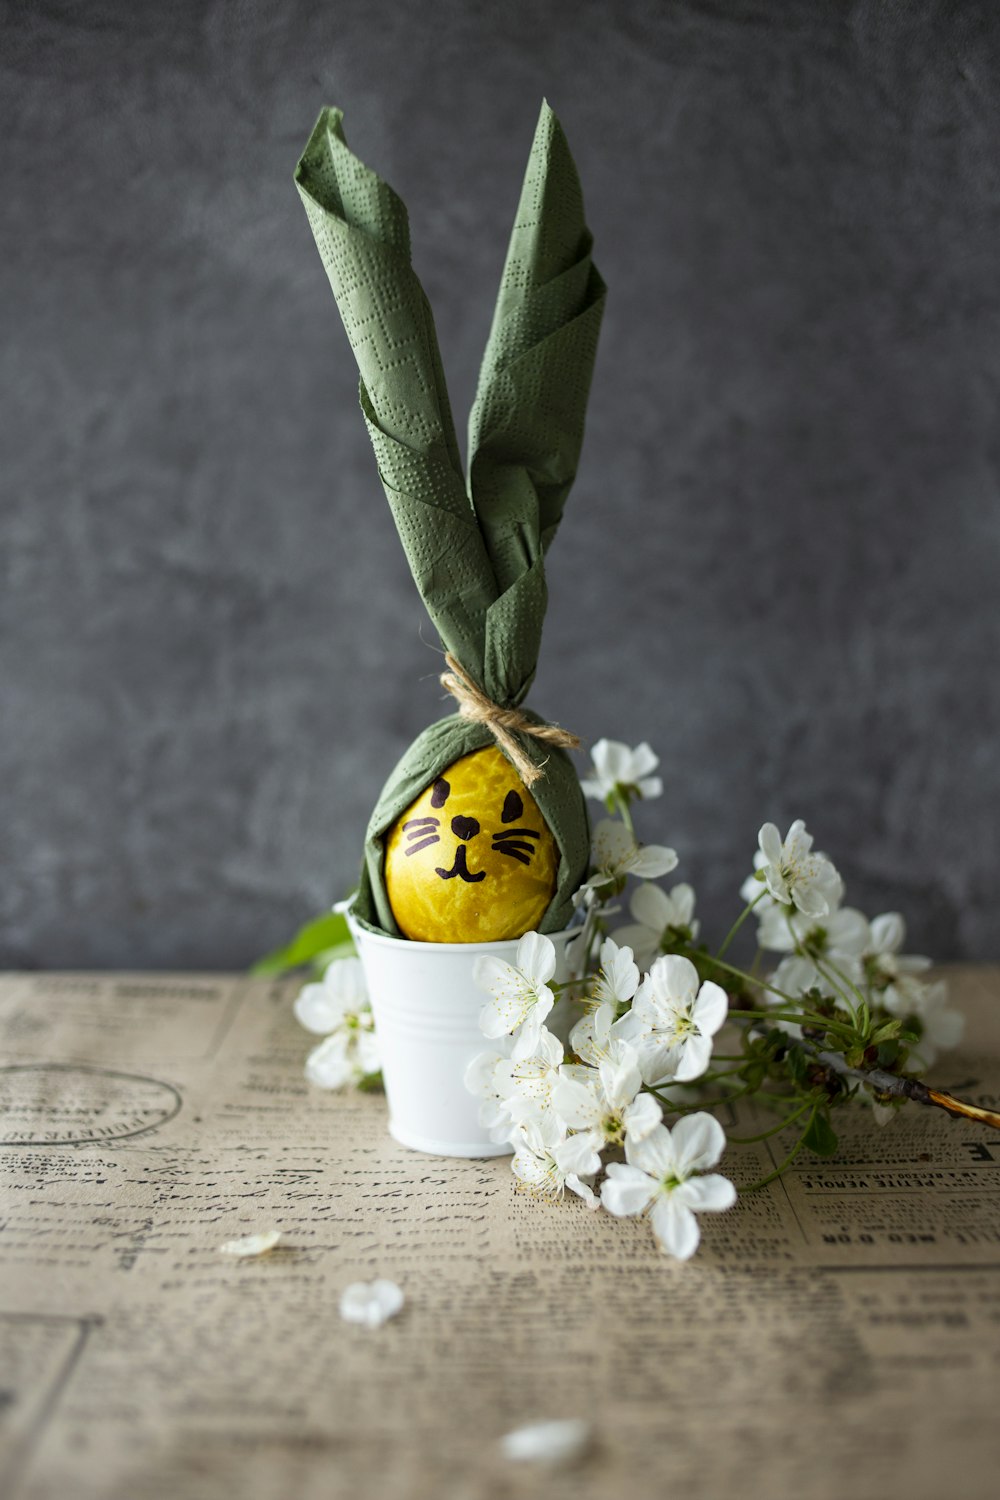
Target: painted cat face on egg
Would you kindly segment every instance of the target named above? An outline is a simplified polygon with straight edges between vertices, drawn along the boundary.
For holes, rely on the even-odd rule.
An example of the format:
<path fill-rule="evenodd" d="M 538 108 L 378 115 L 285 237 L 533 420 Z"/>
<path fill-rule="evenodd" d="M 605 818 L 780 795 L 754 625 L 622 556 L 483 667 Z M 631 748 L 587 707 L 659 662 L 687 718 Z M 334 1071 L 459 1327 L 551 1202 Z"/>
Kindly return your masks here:
<path fill-rule="evenodd" d="M 559 851 L 533 797 L 499 748 L 489 747 L 458 759 L 407 808 L 390 830 L 386 847 L 385 878 L 388 895 L 397 924 L 407 938 L 425 942 L 474 943 L 515 938 L 537 926 L 555 893 Z"/>

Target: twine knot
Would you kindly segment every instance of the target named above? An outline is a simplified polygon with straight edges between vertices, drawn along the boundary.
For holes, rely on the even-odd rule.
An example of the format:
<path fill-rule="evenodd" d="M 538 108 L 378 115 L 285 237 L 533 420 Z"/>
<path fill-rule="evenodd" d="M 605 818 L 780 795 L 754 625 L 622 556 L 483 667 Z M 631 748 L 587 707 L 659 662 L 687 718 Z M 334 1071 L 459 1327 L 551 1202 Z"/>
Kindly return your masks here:
<path fill-rule="evenodd" d="M 518 734 L 564 749 L 578 749 L 580 738 L 559 726 L 534 722 L 520 708 L 504 708 L 491 700 L 450 652 L 445 652 L 445 659 L 449 670 L 441 674 L 440 683 L 456 699 L 461 717 L 487 726 L 497 743 L 515 766 L 525 786 L 530 787 L 544 775 L 544 762 L 537 766 L 514 737 Z"/>

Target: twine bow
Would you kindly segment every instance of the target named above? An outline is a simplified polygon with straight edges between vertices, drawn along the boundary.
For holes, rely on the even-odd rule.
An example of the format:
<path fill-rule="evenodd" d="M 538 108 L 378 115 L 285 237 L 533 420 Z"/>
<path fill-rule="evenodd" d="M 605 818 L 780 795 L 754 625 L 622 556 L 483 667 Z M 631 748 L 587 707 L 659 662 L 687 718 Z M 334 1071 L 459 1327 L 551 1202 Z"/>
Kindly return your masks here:
<path fill-rule="evenodd" d="M 525 786 L 530 787 L 544 775 L 544 762 L 537 766 L 514 737 L 518 734 L 564 749 L 577 749 L 581 743 L 579 737 L 558 726 L 536 723 L 518 708 L 505 708 L 493 702 L 470 676 L 461 664 L 449 651 L 444 655 L 449 670 L 441 675 L 440 680 L 445 689 L 457 700 L 459 713 L 461 717 L 487 726 L 497 743 L 515 766 Z"/>

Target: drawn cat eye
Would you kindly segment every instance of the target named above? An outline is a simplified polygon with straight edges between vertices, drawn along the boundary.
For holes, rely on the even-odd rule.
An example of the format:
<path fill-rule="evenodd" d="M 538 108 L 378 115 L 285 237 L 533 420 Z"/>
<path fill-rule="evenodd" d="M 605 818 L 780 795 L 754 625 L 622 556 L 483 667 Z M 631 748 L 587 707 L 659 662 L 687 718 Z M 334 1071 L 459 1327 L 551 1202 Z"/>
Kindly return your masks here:
<path fill-rule="evenodd" d="M 502 823 L 507 824 L 515 821 L 523 815 L 523 802 L 520 796 L 514 789 L 507 793 L 502 809 L 501 818 Z"/>
<path fill-rule="evenodd" d="M 440 808 L 444 806 L 450 794 L 451 788 L 449 783 L 445 778 L 441 777 L 434 782 L 430 801 L 433 808 Z"/>

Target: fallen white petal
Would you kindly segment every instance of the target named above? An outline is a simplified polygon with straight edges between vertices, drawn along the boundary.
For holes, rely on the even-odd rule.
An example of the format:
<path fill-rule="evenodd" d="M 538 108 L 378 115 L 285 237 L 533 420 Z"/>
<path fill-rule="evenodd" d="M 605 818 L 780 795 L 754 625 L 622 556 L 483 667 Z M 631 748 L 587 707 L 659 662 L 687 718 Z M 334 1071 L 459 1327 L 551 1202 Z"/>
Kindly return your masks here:
<path fill-rule="evenodd" d="M 340 1298 L 340 1312 L 343 1319 L 373 1329 L 381 1326 L 403 1308 L 404 1294 L 397 1284 L 385 1279 L 378 1279 L 370 1283 L 360 1282 L 353 1283 L 346 1287 Z"/>
<path fill-rule="evenodd" d="M 580 1418 L 533 1423 L 511 1431 L 501 1439 L 501 1447 L 505 1457 L 514 1461 L 540 1462 L 555 1465 L 569 1463 L 582 1455 L 588 1446 L 591 1434 L 589 1424 Z"/>
<path fill-rule="evenodd" d="M 281 1230 L 273 1230 L 228 1241 L 219 1246 L 220 1253 L 237 1258 L 250 1258 L 266 1254 L 276 1246 L 281 1238 Z"/>

